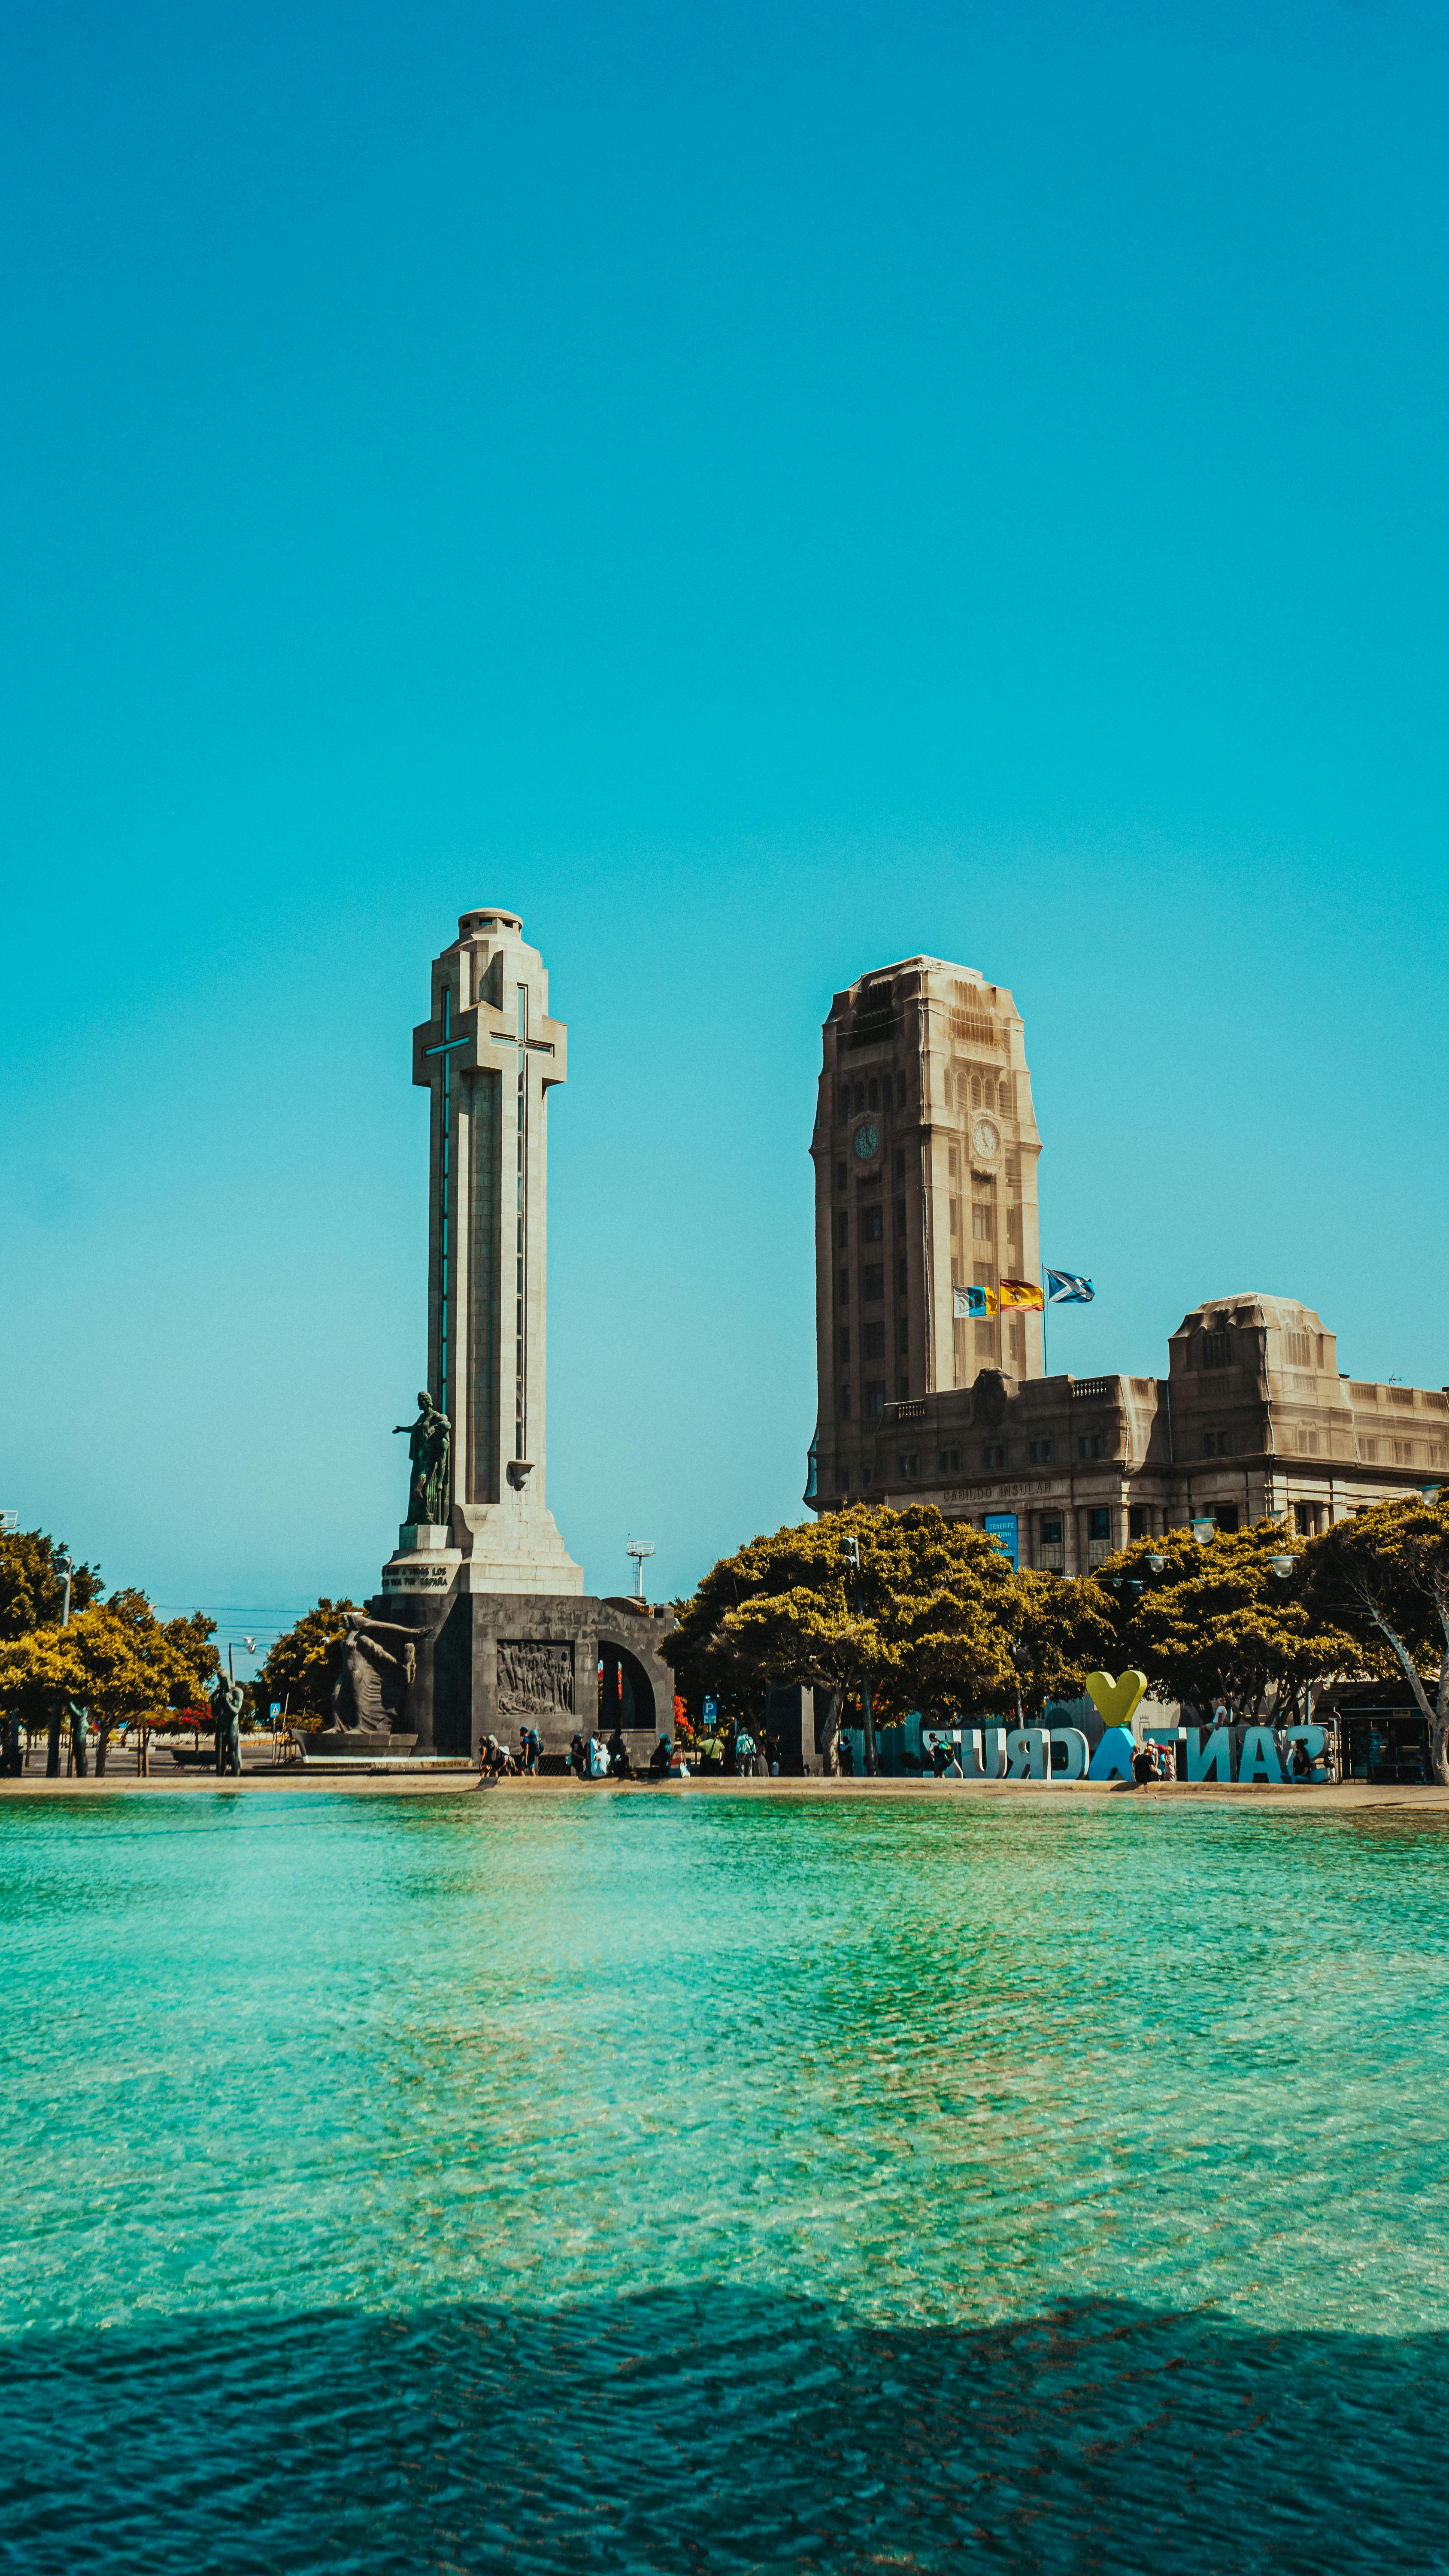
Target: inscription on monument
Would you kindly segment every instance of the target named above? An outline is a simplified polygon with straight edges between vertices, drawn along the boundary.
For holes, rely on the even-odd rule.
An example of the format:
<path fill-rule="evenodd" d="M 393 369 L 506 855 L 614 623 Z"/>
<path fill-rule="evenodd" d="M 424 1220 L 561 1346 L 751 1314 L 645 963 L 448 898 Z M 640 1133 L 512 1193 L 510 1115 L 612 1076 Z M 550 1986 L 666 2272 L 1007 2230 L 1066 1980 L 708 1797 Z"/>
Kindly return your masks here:
<path fill-rule="evenodd" d="M 499 1716 L 572 1716 L 574 1712 L 574 1642 L 498 1639 L 496 1708 Z"/>

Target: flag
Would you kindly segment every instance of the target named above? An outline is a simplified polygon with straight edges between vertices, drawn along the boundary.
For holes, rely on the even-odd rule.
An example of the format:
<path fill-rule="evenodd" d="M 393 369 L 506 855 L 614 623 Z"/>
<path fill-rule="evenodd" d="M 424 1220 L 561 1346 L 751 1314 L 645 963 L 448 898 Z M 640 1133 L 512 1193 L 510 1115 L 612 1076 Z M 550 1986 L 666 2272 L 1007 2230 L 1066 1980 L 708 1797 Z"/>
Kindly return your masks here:
<path fill-rule="evenodd" d="M 1094 1288 L 1090 1279 L 1066 1273 L 1047 1267 L 1045 1274 L 1048 1285 L 1046 1302 L 1093 1302 Z"/>
<path fill-rule="evenodd" d="M 1041 1312 L 1044 1304 L 1043 1291 L 1037 1284 L 1004 1278 L 1000 1283 L 999 1302 L 1001 1310 L 1020 1309 Z"/>
<path fill-rule="evenodd" d="M 988 1316 L 997 1312 L 997 1295 L 992 1288 L 977 1285 L 961 1286 L 953 1287 L 953 1319 Z"/>

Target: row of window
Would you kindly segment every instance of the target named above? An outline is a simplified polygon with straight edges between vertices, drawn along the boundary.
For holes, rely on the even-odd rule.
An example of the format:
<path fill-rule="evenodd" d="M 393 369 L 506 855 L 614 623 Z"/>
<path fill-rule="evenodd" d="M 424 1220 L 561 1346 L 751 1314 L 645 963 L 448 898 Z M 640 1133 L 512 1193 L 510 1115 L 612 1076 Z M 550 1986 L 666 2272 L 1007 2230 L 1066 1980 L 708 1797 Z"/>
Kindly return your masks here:
<path fill-rule="evenodd" d="M 1010 1081 L 959 1069 L 947 1075 L 946 1096 L 949 1104 L 953 1099 L 959 1108 L 998 1110 L 1001 1114 L 1010 1115 L 1012 1110 L 1012 1094 Z"/>
<path fill-rule="evenodd" d="M 1008 1446 L 1004 1441 L 984 1442 L 979 1453 L 981 1468 L 991 1472 L 1003 1470 L 1009 1463 Z M 1103 1436 L 1100 1432 L 1078 1435 L 1077 1454 L 1081 1461 L 1098 1460 L 1103 1454 Z M 1043 1438 L 1028 1443 L 1029 1460 L 1032 1465 L 1052 1465 L 1054 1444 L 1051 1438 Z M 937 1475 L 947 1475 L 961 1471 L 963 1451 L 957 1447 L 937 1452 Z M 884 1355 L 884 1324 L 865 1326 L 865 1357 Z M 904 1352 L 908 1346 L 905 1319 L 900 1319 L 897 1329 L 898 1350 Z M 848 1361 L 850 1354 L 848 1330 L 841 1333 L 841 1359 Z M 849 1418 L 848 1390 L 842 1389 L 844 1418 Z"/>
<path fill-rule="evenodd" d="M 858 1211 L 858 1238 L 863 1243 L 881 1242 L 884 1235 L 884 1210 L 880 1203 L 863 1203 Z M 848 1249 L 850 1237 L 850 1213 L 843 1209 L 837 1212 L 835 1223 L 835 1239 L 838 1249 Z M 906 1230 L 906 1202 L 897 1198 L 893 1208 L 893 1232 L 903 1237 Z"/>
<path fill-rule="evenodd" d="M 836 1101 L 837 1115 L 842 1117 L 867 1109 L 879 1110 L 906 1107 L 908 1098 L 908 1077 L 903 1074 L 842 1081 L 837 1087 Z"/>
<path fill-rule="evenodd" d="M 861 1273 L 861 1297 L 863 1302 L 875 1302 L 883 1299 L 885 1292 L 885 1263 L 864 1264 Z M 908 1265 L 907 1256 L 897 1256 L 895 1264 L 895 1288 L 899 1297 L 908 1294 Z M 850 1272 L 842 1268 L 837 1274 L 837 1304 L 847 1307 L 850 1299 Z"/>
<path fill-rule="evenodd" d="M 883 1415 L 886 1399 L 886 1381 L 867 1381 L 862 1388 L 863 1419 L 873 1419 Z M 841 1385 L 839 1392 L 838 1418 L 843 1421 L 852 1420 L 852 1392 L 849 1383 Z M 910 1382 L 908 1372 L 900 1372 L 896 1381 L 896 1401 L 903 1402 L 910 1400 Z M 865 1480 L 869 1484 L 870 1478 L 868 1474 Z"/>
<path fill-rule="evenodd" d="M 886 1324 L 882 1320 L 864 1323 L 861 1334 L 861 1354 L 866 1360 L 885 1357 L 886 1349 Z M 909 1356 L 909 1325 L 906 1316 L 897 1318 L 895 1330 L 895 1348 L 898 1355 Z M 838 1330 L 838 1355 L 841 1365 L 849 1365 L 851 1358 L 851 1332 L 847 1325 Z"/>

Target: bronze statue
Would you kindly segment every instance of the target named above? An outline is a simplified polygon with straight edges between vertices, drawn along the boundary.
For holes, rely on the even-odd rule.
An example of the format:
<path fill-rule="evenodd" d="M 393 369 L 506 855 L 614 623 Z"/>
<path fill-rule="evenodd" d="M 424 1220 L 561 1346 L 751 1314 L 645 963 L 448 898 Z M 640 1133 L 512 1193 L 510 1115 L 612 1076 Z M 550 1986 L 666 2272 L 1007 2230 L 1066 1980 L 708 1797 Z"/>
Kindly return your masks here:
<path fill-rule="evenodd" d="M 407 1521 L 441 1526 L 450 1517 L 450 1459 L 451 1427 L 448 1419 L 425 1390 L 419 1392 L 420 1414 L 415 1424 L 395 1426 L 395 1433 L 408 1433 L 411 1474 Z"/>
<path fill-rule="evenodd" d="M 224 1674 L 219 1672 L 211 1697 L 211 1711 L 215 1729 L 215 1767 L 217 1772 L 239 1776 L 241 1769 L 239 1734 L 244 1697 L 241 1686 Z"/>
<path fill-rule="evenodd" d="M 346 1631 L 341 1666 L 332 1696 L 333 1730 L 349 1734 L 390 1734 L 395 1715 L 405 1716 L 407 1695 L 415 1676 L 416 1632 L 409 1627 L 372 1619 L 365 1611 L 354 1609 L 345 1612 Z M 380 1642 L 390 1636 L 407 1640 L 396 1653 Z"/>

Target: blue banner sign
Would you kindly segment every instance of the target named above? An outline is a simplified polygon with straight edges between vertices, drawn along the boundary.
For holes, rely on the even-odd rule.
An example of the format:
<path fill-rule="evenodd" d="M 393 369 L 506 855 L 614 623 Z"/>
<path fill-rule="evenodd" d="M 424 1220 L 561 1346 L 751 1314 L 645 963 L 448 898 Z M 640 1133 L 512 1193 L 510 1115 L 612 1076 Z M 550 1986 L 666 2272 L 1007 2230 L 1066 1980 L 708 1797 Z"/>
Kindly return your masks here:
<path fill-rule="evenodd" d="M 986 1514 L 984 1524 L 986 1536 L 995 1539 L 1009 1559 L 1014 1571 L 1018 1570 L 1018 1516 L 1014 1513 Z"/>

